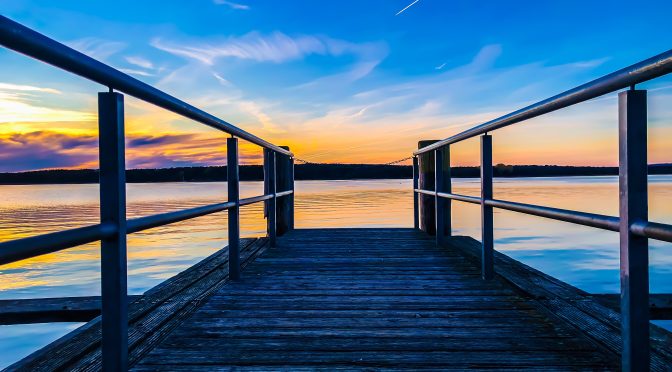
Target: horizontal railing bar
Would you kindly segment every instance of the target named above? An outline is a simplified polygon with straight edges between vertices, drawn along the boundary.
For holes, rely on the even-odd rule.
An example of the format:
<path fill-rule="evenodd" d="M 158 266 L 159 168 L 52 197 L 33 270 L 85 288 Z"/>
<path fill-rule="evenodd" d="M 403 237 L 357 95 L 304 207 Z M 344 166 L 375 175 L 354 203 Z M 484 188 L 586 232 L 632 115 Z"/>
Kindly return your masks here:
<path fill-rule="evenodd" d="M 610 216 L 549 207 L 493 199 L 491 200 L 486 200 L 485 204 L 493 207 L 547 218 L 587 226 L 598 228 L 611 231 L 619 231 L 619 217 Z"/>
<path fill-rule="evenodd" d="M 6 264 L 46 254 L 57 252 L 61 250 L 97 241 L 115 234 L 117 228 L 112 224 L 97 224 L 89 226 L 24 238 L 4 242 L 0 243 L 0 265 Z"/>
<path fill-rule="evenodd" d="M 415 189 L 414 191 L 418 193 L 424 194 L 427 195 L 435 196 L 437 192 L 428 190 L 420 189 Z"/>
<path fill-rule="evenodd" d="M 241 199 L 240 198 L 239 205 L 242 206 L 247 205 L 267 200 L 273 198 L 273 194 L 266 194 L 264 195 L 263 195 L 252 197 Z"/>
<path fill-rule="evenodd" d="M 450 193 L 446 193 L 440 192 L 436 194 L 436 195 L 440 197 L 469 203 L 476 204 L 481 204 L 481 198 L 479 197 L 470 196 Z"/>
<path fill-rule="evenodd" d="M 672 49 L 665 52 L 602 77 L 526 107 L 495 119 L 484 123 L 415 151 L 414 155 L 420 154 L 488 132 L 536 117 L 585 101 L 665 75 L 672 72 Z"/>
<path fill-rule="evenodd" d="M 6 264 L 34 257 L 93 242 L 112 236 L 115 232 L 115 226 L 111 224 L 98 224 L 89 226 L 13 240 L 0 243 L 0 265 Z M 235 202 L 224 202 L 198 207 L 131 219 L 127 219 L 127 233 L 129 234 L 214 213 L 234 207 Z M 272 194 L 240 199 L 241 206 L 259 202 L 273 198 Z M 284 196 L 291 194 L 291 190 L 275 194 Z"/>
<path fill-rule="evenodd" d="M 665 224 L 661 223 L 641 221 L 640 222 L 636 222 L 631 225 L 630 229 L 633 234 L 649 238 L 651 238 L 663 241 L 672 242 L 672 225 Z"/>
<path fill-rule="evenodd" d="M 573 223 L 612 231 L 619 231 L 619 218 L 611 216 L 576 211 L 521 203 L 492 199 L 486 199 L 485 205 L 507 210 Z M 478 197 L 447 193 L 438 192 L 439 197 L 475 204 L 480 204 L 482 198 Z M 654 224 L 658 226 L 649 226 L 649 231 L 655 231 L 663 236 L 670 233 L 670 226 L 659 224 Z M 432 195 L 438 195 L 435 192 L 416 188 L 416 192 Z M 649 235 L 641 235 L 645 236 L 658 239 L 657 237 Z"/>
<path fill-rule="evenodd" d="M 119 91 L 201 123 L 220 130 L 255 144 L 289 156 L 294 156 L 291 152 L 264 140 L 233 125 L 145 83 L 124 73 L 24 26 L 3 16 L 0 16 L 0 44 L 13 50 Z"/>
<path fill-rule="evenodd" d="M 288 190 L 284 191 L 278 192 L 274 195 L 277 197 L 282 197 L 290 195 L 293 193 L 293 190 Z"/>
<path fill-rule="evenodd" d="M 225 210 L 235 206 L 235 202 L 225 202 L 171 212 L 136 218 L 127 220 L 127 231 L 129 234 L 156 227 L 195 218 Z"/>
<path fill-rule="evenodd" d="M 618 217 L 604 215 L 528 204 L 494 199 L 485 200 L 485 204 L 493 207 L 546 218 L 612 231 L 618 232 L 620 220 Z M 633 234 L 649 238 L 663 241 L 672 242 L 672 225 L 660 223 L 643 221 L 632 224 L 630 228 Z M 421 189 L 415 189 L 414 191 L 420 193 L 430 195 L 437 195 L 440 197 L 475 204 L 481 204 L 481 198 L 477 197 L 457 194 L 430 191 Z"/>

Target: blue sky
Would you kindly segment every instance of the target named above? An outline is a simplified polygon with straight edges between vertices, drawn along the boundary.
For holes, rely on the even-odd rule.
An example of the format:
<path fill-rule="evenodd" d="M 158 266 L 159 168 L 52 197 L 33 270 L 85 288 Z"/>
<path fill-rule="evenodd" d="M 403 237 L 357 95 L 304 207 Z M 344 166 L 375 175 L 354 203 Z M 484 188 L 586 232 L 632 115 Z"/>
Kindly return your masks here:
<path fill-rule="evenodd" d="M 669 49 L 672 32 L 669 26 L 672 1 L 650 1 L 639 4 L 622 1 L 463 1 L 419 0 L 399 14 L 413 0 L 359 1 L 257 1 L 253 0 L 151 1 L 13 1 L 2 4 L 3 15 L 35 29 L 274 142 L 290 145 L 300 157 L 318 161 L 383 162 L 406 156 L 420 139 L 444 137 Z M 95 92 L 102 88 L 8 51 L 1 51 L 0 96 L 10 100 L 0 112 L 0 133 L 12 144 L 0 143 L 0 158 L 5 158 L 29 137 L 50 143 L 46 148 L 24 148 L 24 153 L 41 155 L 9 169 L 95 166 L 95 149 L 86 144 L 69 147 L 73 136 L 90 138 L 95 127 Z M 495 140 L 495 156 L 505 163 L 612 164 L 615 158 L 614 99 L 604 99 L 531 123 L 529 129 L 508 129 Z M 129 153 L 129 167 L 213 164 L 221 161 L 221 144 L 210 131 L 152 107 L 131 101 L 127 106 L 128 130 L 131 144 L 142 144 Z M 672 78 L 647 84 L 660 92 L 651 101 L 656 138 L 671 133 L 664 121 L 671 114 L 668 85 Z M 43 112 L 44 121 L 16 117 L 10 111 L 17 102 L 30 113 Z M 665 161 L 667 141 L 651 144 L 656 160 Z M 474 146 L 465 144 L 464 163 L 474 163 Z"/>

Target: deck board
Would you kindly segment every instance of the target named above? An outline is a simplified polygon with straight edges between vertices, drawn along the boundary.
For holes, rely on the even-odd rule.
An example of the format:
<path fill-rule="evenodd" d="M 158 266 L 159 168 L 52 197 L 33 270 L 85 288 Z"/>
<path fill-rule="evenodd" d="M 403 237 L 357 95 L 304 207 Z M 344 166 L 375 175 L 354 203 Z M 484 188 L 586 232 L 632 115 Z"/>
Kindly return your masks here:
<path fill-rule="evenodd" d="M 500 277 L 488 282 L 481 280 L 476 262 L 458 249 L 438 248 L 430 237 L 411 229 L 311 229 L 293 231 L 279 239 L 279 248 L 267 250 L 243 271 L 243 280 L 224 285 L 201 307 L 189 316 L 134 367 L 140 371 L 205 369 L 214 370 L 287 370 L 381 368 L 387 369 L 542 368 L 551 370 L 576 369 L 617 369 L 619 357 L 571 324 L 553 314 L 537 300 L 522 293 L 520 289 Z M 572 292 L 559 285 L 558 290 Z"/>

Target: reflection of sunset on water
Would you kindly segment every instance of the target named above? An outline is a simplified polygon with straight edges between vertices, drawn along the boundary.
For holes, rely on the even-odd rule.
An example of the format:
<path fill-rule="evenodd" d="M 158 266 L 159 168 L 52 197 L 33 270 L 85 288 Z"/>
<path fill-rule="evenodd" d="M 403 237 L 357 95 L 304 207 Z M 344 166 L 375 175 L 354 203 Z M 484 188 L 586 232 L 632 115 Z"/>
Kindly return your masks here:
<path fill-rule="evenodd" d="M 589 289 L 614 290 L 619 282 L 613 274 L 618 265 L 618 235 L 613 233 L 496 209 L 495 214 L 496 249 L 508 251 L 515 257 L 545 266 L 554 252 L 572 252 L 572 259 L 554 263 L 554 267 L 544 268 L 554 276 Z M 409 180 L 369 180 L 365 181 L 299 181 L 296 185 L 296 228 L 335 227 L 375 227 L 410 226 L 412 222 L 412 206 Z M 211 215 L 156 228 L 128 236 L 129 290 L 133 295 L 140 293 L 193 264 L 226 244 L 226 212 Z M 0 236 L 2 241 L 96 223 L 98 219 L 98 185 L 32 185 L 28 186 L 0 186 L 0 195 L 6 202 L 0 209 L 0 221 L 4 227 Z M 0 284 L 0 298 L 88 295 L 99 294 L 99 243 L 87 245 L 2 266 L 3 280 Z M 602 214 L 617 215 L 618 191 L 616 177 L 497 179 L 494 198 Z M 226 183 L 208 183 L 128 184 L 129 218 L 177 210 L 226 200 Z M 672 221 L 672 179 L 668 176 L 654 176 L 650 180 L 651 219 L 662 222 Z M 480 237 L 480 210 L 478 206 L 453 201 L 453 224 L 455 233 Z M 261 204 L 242 208 L 241 219 L 242 237 L 261 236 L 266 233 Z M 667 243 L 652 242 L 652 279 L 658 270 L 670 270 L 661 263 L 672 263 L 672 254 L 664 253 L 659 248 Z M 454 192 L 469 195 L 478 195 L 480 187 L 479 179 L 454 179 Z M 260 182 L 242 182 L 242 197 L 260 194 L 262 186 Z M 609 270 L 609 275 L 599 275 L 599 270 Z M 652 281 L 653 288 L 663 284 Z"/>

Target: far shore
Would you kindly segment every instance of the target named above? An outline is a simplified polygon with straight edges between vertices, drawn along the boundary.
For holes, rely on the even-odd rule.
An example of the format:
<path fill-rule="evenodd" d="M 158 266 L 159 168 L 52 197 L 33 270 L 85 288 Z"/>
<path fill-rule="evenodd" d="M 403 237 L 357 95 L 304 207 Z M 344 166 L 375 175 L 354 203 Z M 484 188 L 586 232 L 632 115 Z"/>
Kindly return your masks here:
<path fill-rule="evenodd" d="M 366 179 L 410 179 L 412 175 L 412 167 L 407 165 L 352 164 L 297 164 L 295 168 L 295 180 L 343 180 Z M 178 182 L 209 182 L 226 181 L 226 166 L 201 166 L 152 169 L 127 169 L 126 176 L 128 183 Z M 546 165 L 509 165 L 499 164 L 494 167 L 494 177 L 550 177 L 573 176 L 607 176 L 618 175 L 618 167 L 570 166 Z M 9 173 L 0 173 L 0 185 L 40 184 L 75 184 L 98 183 L 99 179 L 98 170 L 93 169 L 62 170 L 59 169 Z M 240 169 L 240 180 L 245 181 L 259 181 L 263 179 L 263 169 L 261 165 L 242 165 Z M 479 167 L 452 167 L 451 176 L 455 178 L 476 178 L 480 176 Z M 649 174 L 672 174 L 672 164 L 649 164 Z"/>

